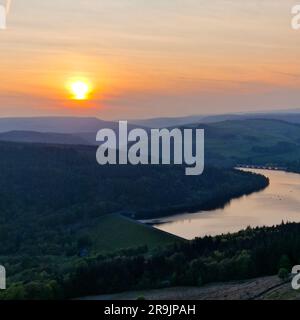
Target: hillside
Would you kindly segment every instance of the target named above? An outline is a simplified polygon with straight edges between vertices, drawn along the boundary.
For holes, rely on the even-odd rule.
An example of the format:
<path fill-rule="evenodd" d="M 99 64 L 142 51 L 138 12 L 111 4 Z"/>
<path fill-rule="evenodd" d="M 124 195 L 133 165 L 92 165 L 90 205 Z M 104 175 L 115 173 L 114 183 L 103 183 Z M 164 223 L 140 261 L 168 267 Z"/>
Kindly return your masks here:
<path fill-rule="evenodd" d="M 207 163 L 216 163 L 222 165 L 251 164 L 272 164 L 283 165 L 300 157 L 300 125 L 276 120 L 254 119 L 252 120 L 228 121 L 207 125 L 197 125 L 197 127 L 206 129 L 206 155 Z M 186 126 L 193 127 L 196 125 Z"/>
<path fill-rule="evenodd" d="M 225 167 L 235 166 L 237 164 L 276 164 L 282 166 L 287 166 L 286 162 L 298 160 L 300 156 L 300 124 L 292 123 L 279 120 L 263 119 L 251 119 L 249 120 L 231 120 L 208 124 L 196 123 L 182 126 L 181 128 L 200 128 L 205 130 L 206 165 L 213 165 Z M 117 130 L 118 123 L 109 123 L 94 119 L 91 123 L 90 120 L 68 119 L 63 121 L 49 120 L 44 119 L 40 120 L 35 119 L 28 122 L 25 126 L 33 126 L 38 128 L 38 124 L 45 124 L 45 128 L 54 130 L 67 131 L 72 131 L 72 133 L 64 133 L 28 131 L 20 131 L 4 132 L 0 133 L 0 141 L 8 141 L 34 143 L 84 145 L 97 145 L 96 138 L 96 132 L 104 126 Z M 2 132 L 3 130 L 0 118 L 0 126 Z M 68 123 L 65 128 L 65 122 Z M 129 126 L 129 130 L 133 128 Z"/>
<path fill-rule="evenodd" d="M 104 121 L 96 118 L 72 117 L 28 117 L 26 118 L 0 118 L 0 132 L 5 132 L 18 130 L 19 131 L 33 131 L 40 132 L 63 133 L 86 132 L 96 132 L 102 128 L 116 128 L 116 122 Z"/>
<path fill-rule="evenodd" d="M 260 119 L 275 120 L 284 121 L 292 123 L 296 123 L 300 124 L 300 114 L 299 110 L 290 110 L 292 111 L 273 112 L 263 113 L 265 112 L 255 113 L 234 113 L 211 115 L 197 115 L 178 117 L 166 117 L 147 119 L 139 119 L 131 120 L 130 123 L 136 125 L 141 125 L 150 128 L 161 128 L 173 126 L 180 126 L 190 124 L 195 124 L 199 123 L 206 124 L 210 124 L 219 122 L 230 121 L 237 120 L 235 121 L 246 120 Z"/>
<path fill-rule="evenodd" d="M 20 252 L 31 254 L 63 254 L 67 252 L 76 252 L 76 245 L 71 237 L 80 229 L 93 227 L 96 219 L 107 214 L 124 211 L 137 218 L 151 218 L 163 215 L 208 208 L 224 204 L 232 198 L 241 196 L 263 188 L 268 184 L 268 180 L 259 175 L 228 169 L 207 168 L 202 176 L 188 177 L 184 175 L 184 169 L 178 166 L 99 166 L 95 161 L 95 147 L 9 143 L 1 142 L 0 147 L 1 156 L 0 162 L 0 239 L 2 243 L 0 254 L 7 254 Z"/>
<path fill-rule="evenodd" d="M 49 144 L 82 145 L 86 145 L 91 144 L 78 135 L 58 133 L 45 132 L 27 131 L 10 131 L 8 132 L 4 132 L 0 133 L 0 141 L 14 142 L 31 143 L 45 143 Z"/>
<path fill-rule="evenodd" d="M 94 225 L 87 228 L 83 228 L 80 232 L 81 234 L 85 234 L 90 238 L 91 244 L 91 252 L 97 253 L 102 252 L 109 252 L 146 246 L 151 250 L 156 248 L 165 246 L 172 243 L 186 241 L 171 234 L 166 233 L 159 230 L 133 220 L 127 218 L 119 214 L 110 214 L 102 217 L 97 220 Z"/>
<path fill-rule="evenodd" d="M 71 278 L 64 282 L 63 286 L 67 295 L 73 298 L 102 295 L 95 299 L 137 299 L 137 295 L 162 299 L 184 298 L 211 299 L 255 299 L 280 298 L 298 298 L 300 293 L 292 290 L 290 283 L 286 285 L 283 281 L 290 282 L 289 273 L 299 260 L 299 250 L 300 244 L 299 237 L 300 223 L 288 223 L 273 227 L 249 228 L 233 234 L 229 234 L 213 237 L 206 237 L 175 244 L 151 254 L 144 252 L 127 253 L 97 257 L 82 260 L 82 266 L 71 274 Z M 282 282 L 276 274 L 285 274 Z M 150 290 L 165 288 L 165 289 L 152 291 Z M 118 295 L 111 296 L 114 292 Z"/>
<path fill-rule="evenodd" d="M 62 145 L 0 142 L 0 262 L 9 269 L 8 283 L 10 290 L 5 292 L 5 297 L 23 298 L 59 297 L 58 289 L 63 281 L 67 281 L 64 275 L 73 276 L 73 272 L 87 264 L 80 258 L 104 259 L 113 255 L 132 256 L 132 264 L 136 262 L 136 255 L 148 255 L 174 242 L 181 243 L 186 242 L 174 236 L 164 233 L 121 216 L 120 211 L 134 217 L 152 217 L 224 204 L 232 198 L 256 191 L 268 185 L 267 179 L 262 176 L 230 169 L 207 168 L 202 176 L 188 177 L 184 175 L 184 168 L 176 166 L 99 166 L 95 159 L 96 147 Z M 122 260 L 117 265 L 120 274 L 124 272 Z"/>
<path fill-rule="evenodd" d="M 267 276 L 269 277 L 264 277 L 241 281 L 232 282 L 216 283 L 198 287 L 179 287 L 150 290 L 144 290 L 107 295 L 93 296 L 81 298 L 80 300 L 136 300 L 142 297 L 148 300 L 255 300 L 268 300 L 266 299 L 282 300 L 286 299 L 291 300 L 295 300 L 300 298 L 300 292 L 292 289 L 289 282 L 284 282 L 277 277 L 279 276 Z"/>

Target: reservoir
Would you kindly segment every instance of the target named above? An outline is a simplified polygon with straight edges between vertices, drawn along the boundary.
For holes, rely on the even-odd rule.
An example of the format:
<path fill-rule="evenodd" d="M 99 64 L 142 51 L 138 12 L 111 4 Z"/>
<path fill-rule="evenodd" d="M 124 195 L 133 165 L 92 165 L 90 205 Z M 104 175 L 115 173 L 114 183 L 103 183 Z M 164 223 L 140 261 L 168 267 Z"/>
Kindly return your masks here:
<path fill-rule="evenodd" d="M 213 236 L 228 233 L 236 232 L 248 227 L 269 226 L 280 224 L 282 221 L 287 222 L 300 222 L 300 175 L 281 171 L 250 169 L 244 169 L 242 170 L 258 173 L 268 177 L 270 181 L 270 185 L 262 191 L 236 199 L 231 200 L 225 207 L 210 211 L 200 211 L 196 213 L 190 213 L 166 217 L 152 221 L 153 226 L 159 229 L 187 239 L 209 235 Z"/>

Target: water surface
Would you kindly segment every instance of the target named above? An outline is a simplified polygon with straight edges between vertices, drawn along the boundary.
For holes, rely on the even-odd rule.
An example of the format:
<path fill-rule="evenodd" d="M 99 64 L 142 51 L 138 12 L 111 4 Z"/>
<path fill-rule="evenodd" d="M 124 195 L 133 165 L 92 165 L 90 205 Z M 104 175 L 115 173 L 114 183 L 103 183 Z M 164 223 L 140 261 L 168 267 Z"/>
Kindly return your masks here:
<path fill-rule="evenodd" d="M 246 169 L 250 171 L 262 174 L 270 179 L 270 185 L 265 190 L 233 200 L 223 208 L 210 211 L 201 211 L 191 214 L 184 214 L 158 219 L 154 226 L 159 229 L 179 236 L 187 239 L 191 239 L 208 235 L 217 235 L 230 232 L 235 232 L 244 229 L 248 226 L 254 227 L 259 226 L 270 226 L 279 224 L 283 221 L 300 222 L 300 175 L 281 171 Z"/>

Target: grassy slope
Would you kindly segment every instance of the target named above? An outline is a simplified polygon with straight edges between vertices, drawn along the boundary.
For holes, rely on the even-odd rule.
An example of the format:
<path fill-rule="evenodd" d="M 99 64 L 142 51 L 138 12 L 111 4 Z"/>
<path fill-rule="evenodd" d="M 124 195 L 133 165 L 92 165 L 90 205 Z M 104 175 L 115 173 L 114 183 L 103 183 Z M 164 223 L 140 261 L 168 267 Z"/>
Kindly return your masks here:
<path fill-rule="evenodd" d="M 180 241 L 187 241 L 183 239 L 140 223 L 117 214 L 112 214 L 101 217 L 95 222 L 93 227 L 90 227 L 81 229 L 77 236 L 89 235 L 89 237 L 92 241 L 92 246 L 89 250 L 89 255 L 107 253 L 112 253 L 123 249 L 136 248 L 142 246 L 148 246 L 149 250 L 157 248 L 163 247 L 169 244 Z M 0 262 L 9 265 L 10 272 L 7 276 L 7 280 L 9 287 L 12 283 L 23 282 L 28 282 L 33 281 L 33 274 L 39 275 L 46 268 L 56 269 L 57 273 L 63 273 L 72 268 L 79 258 L 78 256 L 67 257 L 65 256 L 52 256 L 48 255 L 35 257 L 36 256 L 28 257 L 30 266 L 25 267 L 16 264 L 14 255 L 8 256 L 0 256 Z"/>
<path fill-rule="evenodd" d="M 144 246 L 147 245 L 149 249 L 151 249 L 169 244 L 176 241 L 184 241 L 180 238 L 175 236 L 142 224 L 117 214 L 112 214 L 101 217 L 98 224 L 92 228 L 89 228 L 88 233 L 93 243 L 93 250 L 98 251 L 112 251 L 134 247 Z"/>

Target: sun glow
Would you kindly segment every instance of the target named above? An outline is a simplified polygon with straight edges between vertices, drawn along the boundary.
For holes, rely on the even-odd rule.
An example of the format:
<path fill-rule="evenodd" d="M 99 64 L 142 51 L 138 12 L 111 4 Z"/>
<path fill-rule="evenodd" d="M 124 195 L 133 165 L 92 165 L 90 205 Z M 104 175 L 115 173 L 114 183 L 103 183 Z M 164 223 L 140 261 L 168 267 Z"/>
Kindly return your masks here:
<path fill-rule="evenodd" d="M 72 94 L 73 99 L 76 100 L 84 100 L 88 99 L 88 96 L 91 90 L 90 86 L 86 81 L 78 80 L 79 81 L 72 82 L 70 85 L 70 90 Z"/>

